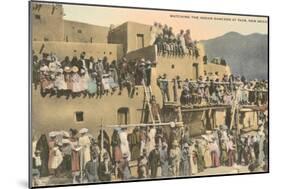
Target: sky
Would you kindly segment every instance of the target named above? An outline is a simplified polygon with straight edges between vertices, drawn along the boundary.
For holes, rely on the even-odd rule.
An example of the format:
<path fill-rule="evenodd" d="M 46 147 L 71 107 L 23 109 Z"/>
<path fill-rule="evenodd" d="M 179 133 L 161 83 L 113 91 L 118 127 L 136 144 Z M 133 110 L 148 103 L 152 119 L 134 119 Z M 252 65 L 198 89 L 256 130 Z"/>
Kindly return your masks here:
<path fill-rule="evenodd" d="M 63 19 L 82 22 L 97 25 L 109 27 L 112 24 L 117 26 L 125 22 L 130 21 L 151 25 L 155 22 L 159 22 L 163 25 L 166 24 L 173 27 L 173 30 L 177 33 L 182 29 L 190 29 L 192 38 L 195 40 L 204 40 L 218 37 L 232 31 L 237 32 L 244 35 L 248 35 L 254 33 L 267 34 L 267 17 L 255 17 L 231 15 L 213 14 L 186 12 L 164 11 L 154 10 L 132 9 L 124 8 L 102 7 L 75 5 L 63 5 L 65 15 Z"/>

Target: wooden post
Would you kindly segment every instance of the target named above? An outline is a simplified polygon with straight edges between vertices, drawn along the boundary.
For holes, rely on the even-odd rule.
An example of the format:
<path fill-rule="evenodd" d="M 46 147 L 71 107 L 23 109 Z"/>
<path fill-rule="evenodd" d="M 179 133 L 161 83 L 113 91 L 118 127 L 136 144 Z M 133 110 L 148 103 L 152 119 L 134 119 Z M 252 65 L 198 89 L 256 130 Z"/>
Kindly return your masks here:
<path fill-rule="evenodd" d="M 235 149 L 236 153 L 235 154 L 236 158 L 235 156 L 236 162 L 238 159 L 238 151 L 237 146 L 239 145 L 237 145 L 239 138 L 238 139 L 239 125 L 239 119 L 240 109 L 239 104 L 236 109 L 236 121 L 235 136 L 236 139 L 235 144 Z"/>
<path fill-rule="evenodd" d="M 103 119 L 101 119 L 101 144 L 100 157 L 100 161 L 103 161 L 103 155 L 104 151 L 103 153 L 104 149 L 103 151 L 104 147 L 103 149 L 104 138 L 104 136 L 103 132 L 104 134 L 103 129 Z"/>
<path fill-rule="evenodd" d="M 84 164 L 83 160 L 84 158 L 84 152 L 83 154 L 84 150 L 84 147 L 82 146 L 79 153 L 80 153 L 80 183 L 82 183 L 83 179 L 83 168 Z"/>

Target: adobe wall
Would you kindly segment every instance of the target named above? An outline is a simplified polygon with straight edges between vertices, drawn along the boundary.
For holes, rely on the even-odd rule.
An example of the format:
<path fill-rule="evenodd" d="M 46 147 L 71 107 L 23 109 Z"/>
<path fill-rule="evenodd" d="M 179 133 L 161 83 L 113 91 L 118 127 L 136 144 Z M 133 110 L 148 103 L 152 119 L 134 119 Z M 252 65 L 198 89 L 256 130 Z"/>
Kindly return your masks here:
<path fill-rule="evenodd" d="M 150 38 L 150 28 L 151 26 L 133 22 L 127 22 L 109 31 L 108 40 L 109 43 L 112 43 L 123 44 L 124 53 L 127 53 L 138 49 L 137 46 L 137 34 L 139 34 L 143 35 L 144 43 L 144 47 L 145 47 L 149 46 Z"/>
<path fill-rule="evenodd" d="M 45 3 L 41 5 L 38 3 L 32 3 L 31 13 L 32 33 L 32 41 L 63 41 L 64 39 L 64 32 L 63 9 L 62 5 L 50 4 Z"/>
<path fill-rule="evenodd" d="M 137 34 L 139 34 L 143 35 L 144 43 L 144 47 L 145 47 L 149 46 L 150 38 L 150 30 L 151 26 L 143 24 L 132 22 L 128 22 L 128 39 L 127 52 L 130 52 L 134 50 L 138 49 L 137 44 Z"/>
<path fill-rule="evenodd" d="M 65 41 L 71 42 L 75 42 L 96 43 L 107 43 L 108 34 L 109 28 L 107 27 L 93 25 L 84 23 L 66 20 L 64 20 L 64 33 Z"/>
<path fill-rule="evenodd" d="M 41 53 L 48 53 L 52 52 L 56 54 L 59 59 L 59 60 L 63 60 L 65 56 L 69 56 L 70 58 L 74 55 L 75 55 L 79 56 L 84 50 L 86 53 L 86 58 L 90 57 L 88 56 L 93 56 L 95 59 L 99 57 L 101 58 L 105 56 L 107 56 L 109 61 L 115 60 L 121 58 L 123 55 L 120 49 L 122 49 L 122 45 L 118 44 L 95 43 L 87 43 L 65 42 L 45 42 L 39 41 L 41 42 L 33 42 L 32 44 L 32 48 L 35 52 L 35 54 L 39 55 L 41 49 L 43 49 Z"/>
<path fill-rule="evenodd" d="M 109 124 L 117 124 L 117 112 L 119 108 L 124 107 L 129 107 L 129 117 L 130 123 L 140 123 L 141 117 L 141 113 L 143 102 L 143 87 L 138 87 L 133 98 L 129 98 L 125 89 L 121 95 L 117 95 L 118 91 L 114 93 L 116 94 L 106 96 L 102 96 L 102 98 L 96 98 L 96 97 L 89 99 L 88 97 L 84 98 L 80 97 L 75 99 L 69 98 L 67 101 L 64 96 L 60 98 L 54 97 L 49 98 L 48 96 L 44 98 L 40 96 L 39 90 L 32 90 L 32 126 L 34 134 L 39 135 L 42 133 L 47 133 L 54 130 L 60 131 L 61 130 L 67 130 L 71 128 L 80 129 L 84 127 L 88 128 L 92 134 L 94 134 L 96 137 L 102 121 L 104 125 Z M 82 111 L 84 112 L 84 122 L 76 122 L 75 117 L 75 112 Z M 113 129 L 107 129 L 111 133 Z"/>
<path fill-rule="evenodd" d="M 117 44 L 121 44 L 123 45 L 123 49 L 122 50 L 124 54 L 127 52 L 127 36 L 128 34 L 127 23 L 125 23 L 117 27 L 112 29 L 113 30 L 109 30 L 108 37 L 108 43 Z"/>

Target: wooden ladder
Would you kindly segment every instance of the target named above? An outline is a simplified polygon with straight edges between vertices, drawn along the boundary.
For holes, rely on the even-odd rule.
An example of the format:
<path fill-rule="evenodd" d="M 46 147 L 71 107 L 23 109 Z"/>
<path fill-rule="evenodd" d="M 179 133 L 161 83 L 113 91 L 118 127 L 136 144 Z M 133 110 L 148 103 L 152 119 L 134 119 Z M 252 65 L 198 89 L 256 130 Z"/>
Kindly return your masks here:
<path fill-rule="evenodd" d="M 153 124 L 157 123 L 155 122 L 157 121 L 154 118 L 152 111 L 151 103 L 150 102 L 152 95 L 152 90 L 151 86 L 147 86 L 144 84 L 143 83 L 144 91 L 144 110 L 147 106 L 148 108 L 150 117 Z M 159 120 L 157 120 L 160 124 L 161 123 L 161 119 L 158 111 L 157 118 Z"/>

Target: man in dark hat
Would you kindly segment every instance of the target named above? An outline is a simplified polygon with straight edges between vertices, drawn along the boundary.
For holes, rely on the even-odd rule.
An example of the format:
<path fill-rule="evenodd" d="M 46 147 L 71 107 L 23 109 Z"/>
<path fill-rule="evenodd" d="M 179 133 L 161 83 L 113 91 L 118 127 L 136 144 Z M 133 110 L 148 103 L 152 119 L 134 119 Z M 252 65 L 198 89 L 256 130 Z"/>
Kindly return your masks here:
<path fill-rule="evenodd" d="M 95 72 L 95 60 L 91 55 L 88 61 L 88 65 L 87 63 L 88 67 L 88 72 L 91 73 Z"/>
<path fill-rule="evenodd" d="M 109 73 L 109 68 L 110 64 L 109 64 L 107 56 L 104 56 L 102 61 L 104 70 L 105 73 Z"/>
<path fill-rule="evenodd" d="M 86 64 L 85 55 L 86 57 L 86 52 L 83 51 L 80 55 L 80 58 L 78 62 L 78 65 L 77 65 L 79 69 L 83 69 L 82 68 L 86 70 L 88 69 Z"/>
<path fill-rule="evenodd" d="M 50 61 L 48 59 L 49 54 L 48 53 L 44 53 L 42 54 L 42 58 L 39 62 L 39 65 L 42 66 L 47 65 L 45 66 L 49 66 Z"/>
<path fill-rule="evenodd" d="M 86 163 L 85 167 L 85 171 L 86 177 L 90 183 L 93 182 L 97 182 L 99 181 L 98 172 L 99 165 L 98 156 L 96 153 L 92 153 L 91 158 L 91 160 Z"/>
<path fill-rule="evenodd" d="M 65 58 L 61 63 L 62 68 L 64 69 L 66 67 L 72 67 L 69 57 L 70 56 L 66 56 Z"/>
<path fill-rule="evenodd" d="M 137 62 L 136 66 L 135 79 L 136 85 L 142 85 L 143 83 L 144 81 L 144 84 L 146 79 L 145 75 L 146 73 L 145 60 L 144 58 L 140 58 L 142 59 L 138 62 Z"/>
<path fill-rule="evenodd" d="M 39 86 L 40 78 L 40 65 L 38 61 L 38 56 L 36 55 L 33 56 L 32 72 L 32 81 L 34 84 L 34 86 L 36 91 L 38 84 Z"/>
<path fill-rule="evenodd" d="M 151 82 L 151 74 L 152 64 L 150 60 L 147 60 L 145 66 L 145 73 L 146 79 L 145 77 L 146 86 L 150 86 Z"/>
<path fill-rule="evenodd" d="M 160 158 L 159 145 L 157 144 L 156 143 L 155 147 L 150 153 L 148 158 L 149 162 L 149 168 L 151 169 L 151 173 L 150 177 L 152 178 L 156 178 L 157 177 L 157 173 L 158 167 L 160 164 Z"/>
<path fill-rule="evenodd" d="M 167 78 L 167 74 L 166 73 L 162 75 L 164 76 L 160 79 L 160 88 L 163 100 L 163 103 L 167 101 L 171 101 L 170 100 L 169 91 L 169 82 Z M 167 100 L 166 99 L 167 96 Z"/>
<path fill-rule="evenodd" d="M 129 66 L 129 65 L 126 58 L 124 57 L 123 57 L 119 64 L 119 94 L 120 96 L 122 93 L 122 91 L 124 86 L 127 87 L 128 93 L 129 94 L 131 94 L 131 90 L 132 84 L 130 81 Z"/>

